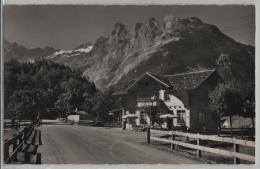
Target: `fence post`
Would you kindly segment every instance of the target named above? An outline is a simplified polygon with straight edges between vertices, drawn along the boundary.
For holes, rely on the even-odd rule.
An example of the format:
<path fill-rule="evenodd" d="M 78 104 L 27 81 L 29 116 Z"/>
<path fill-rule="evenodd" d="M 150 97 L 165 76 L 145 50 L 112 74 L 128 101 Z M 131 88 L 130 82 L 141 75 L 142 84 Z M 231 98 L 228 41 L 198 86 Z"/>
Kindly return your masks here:
<path fill-rule="evenodd" d="M 7 144 L 9 145 L 5 145 L 4 148 L 4 160 L 7 160 L 9 157 L 9 146 L 11 145 Z"/>
<path fill-rule="evenodd" d="M 18 140 L 19 140 L 19 144 L 22 144 L 23 138 L 23 134 L 24 136 L 23 132 L 21 135 L 20 133 Z"/>
<path fill-rule="evenodd" d="M 150 126 L 148 126 L 147 131 L 147 143 L 150 144 Z"/>
<path fill-rule="evenodd" d="M 29 164 L 30 162 L 30 153 L 26 152 L 24 154 L 24 162 L 25 164 Z"/>
<path fill-rule="evenodd" d="M 251 139 L 254 140 L 255 140 L 255 128 L 254 126 L 251 130 L 250 128 L 250 133 L 249 131 Z"/>
<path fill-rule="evenodd" d="M 24 140 L 25 140 L 28 134 L 29 128 L 26 126 L 24 129 Z"/>
<path fill-rule="evenodd" d="M 39 132 L 39 145 L 42 145 L 41 133 L 41 129 Z"/>
<path fill-rule="evenodd" d="M 244 139 L 244 128 L 242 128 L 240 133 L 241 139 Z"/>
<path fill-rule="evenodd" d="M 219 126 L 217 129 L 217 135 L 220 136 L 221 130 L 221 128 Z"/>
<path fill-rule="evenodd" d="M 171 150 L 172 150 L 176 149 L 176 145 L 175 144 L 171 144 Z M 175 140 L 175 136 L 173 132 L 172 135 L 172 140 Z"/>
<path fill-rule="evenodd" d="M 239 145 L 238 145 L 234 143 L 233 146 L 233 151 L 239 153 Z M 240 164 L 240 159 L 235 157 L 233 158 L 234 160 L 234 164 Z"/>
<path fill-rule="evenodd" d="M 41 153 L 37 153 L 36 160 L 36 164 L 41 164 Z"/>
<path fill-rule="evenodd" d="M 17 147 L 17 143 L 18 139 L 15 139 L 13 143 L 13 151 L 11 152 L 15 152 L 15 151 Z M 17 161 L 17 153 L 15 153 L 13 159 L 15 161 Z"/>
<path fill-rule="evenodd" d="M 196 150 L 196 154 L 199 159 L 201 156 L 201 150 Z M 198 147 L 200 144 L 200 139 L 198 137 L 196 140 Z M 198 133 L 197 135 L 199 135 Z"/>
<path fill-rule="evenodd" d="M 15 119 L 12 119 L 11 122 L 12 129 L 13 128 L 15 127 Z"/>
<path fill-rule="evenodd" d="M 231 126 L 230 131 L 231 137 L 233 137 L 233 130 Z"/>

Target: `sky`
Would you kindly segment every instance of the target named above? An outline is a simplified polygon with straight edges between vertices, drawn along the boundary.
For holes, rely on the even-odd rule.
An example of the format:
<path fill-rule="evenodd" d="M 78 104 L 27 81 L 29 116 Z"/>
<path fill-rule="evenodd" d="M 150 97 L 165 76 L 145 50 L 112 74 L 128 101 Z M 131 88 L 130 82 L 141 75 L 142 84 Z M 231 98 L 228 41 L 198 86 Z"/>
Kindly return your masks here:
<path fill-rule="evenodd" d="M 119 22 L 127 25 L 129 29 L 133 29 L 137 22 L 147 22 L 150 16 L 152 16 L 157 19 L 161 19 L 168 15 L 172 15 L 178 18 L 193 17 L 198 17 L 204 22 L 218 26 L 221 31 L 235 40 L 244 44 L 255 45 L 255 6 L 229 5 L 222 6 L 218 5 L 156 5 L 140 6 L 120 5 L 116 6 L 88 5 L 24 5 L 20 6 L 16 5 L 6 5 L 3 12 L 4 26 L 4 38 L 12 42 L 16 42 L 28 48 L 42 47 L 49 46 L 66 50 L 69 50 L 74 48 L 80 44 L 88 42 L 94 43 L 100 36 L 109 36 L 113 29 L 115 23 Z"/>

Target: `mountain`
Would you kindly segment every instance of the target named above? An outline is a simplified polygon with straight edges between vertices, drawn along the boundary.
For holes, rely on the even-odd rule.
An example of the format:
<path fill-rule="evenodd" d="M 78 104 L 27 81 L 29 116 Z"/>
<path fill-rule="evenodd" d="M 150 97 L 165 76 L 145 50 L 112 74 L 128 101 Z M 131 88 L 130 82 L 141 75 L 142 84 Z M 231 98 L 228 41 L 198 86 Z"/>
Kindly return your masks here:
<path fill-rule="evenodd" d="M 172 16 L 168 16 L 161 20 L 157 20 L 151 16 L 146 23 L 136 23 L 134 30 L 129 30 L 126 25 L 120 23 L 116 23 L 109 37 L 100 37 L 94 44 L 88 43 L 82 44 L 70 51 L 65 51 L 48 47 L 43 49 L 39 48 L 33 49 L 27 49 L 17 44 L 6 42 L 4 49 L 5 57 L 12 58 L 23 61 L 25 60 L 48 59 L 71 67 L 80 69 L 84 75 L 94 82 L 99 88 L 116 87 L 122 86 L 132 79 L 136 79 L 142 74 L 147 71 L 160 74 L 171 74 L 175 73 L 186 72 L 192 69 L 218 69 L 221 73 L 225 68 L 226 62 L 228 63 L 232 74 L 236 78 L 245 81 L 254 81 L 255 63 L 255 48 L 235 41 L 220 31 L 216 26 L 204 23 L 200 19 L 193 17 L 180 19 Z M 223 60 L 225 64 L 220 64 Z"/>
<path fill-rule="evenodd" d="M 48 46 L 44 48 L 39 48 L 29 49 L 25 47 L 14 42 L 15 43 L 10 43 L 10 42 L 4 39 L 3 44 L 4 59 L 5 61 L 9 61 L 11 59 L 15 59 L 21 61 L 26 61 L 31 60 L 31 61 L 39 59 L 43 59 L 47 56 L 53 53 L 58 50 Z"/>

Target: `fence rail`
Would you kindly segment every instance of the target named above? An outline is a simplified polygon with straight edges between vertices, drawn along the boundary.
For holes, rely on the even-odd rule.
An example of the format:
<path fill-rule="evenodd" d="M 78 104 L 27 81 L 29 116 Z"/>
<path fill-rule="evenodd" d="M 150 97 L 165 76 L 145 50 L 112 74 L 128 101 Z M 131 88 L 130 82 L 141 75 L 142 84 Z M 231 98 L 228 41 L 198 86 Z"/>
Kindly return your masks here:
<path fill-rule="evenodd" d="M 17 152 L 21 150 L 23 145 L 25 141 L 32 131 L 33 130 L 33 126 L 31 123 L 31 125 L 26 127 L 22 130 L 16 135 L 10 139 L 6 141 L 5 140 L 4 147 L 4 160 L 7 165 L 9 163 L 16 160 L 17 158 Z M 11 152 L 10 149 L 11 145 L 12 147 Z"/>
<path fill-rule="evenodd" d="M 20 126 L 23 126 L 30 125 L 32 122 L 28 120 L 20 120 L 22 121 L 16 120 L 12 120 L 14 121 L 9 120 L 5 120 L 4 123 L 4 127 L 6 128 L 10 127 L 15 128 L 20 128 Z"/>
<path fill-rule="evenodd" d="M 176 131 L 165 131 L 152 129 L 148 128 L 147 131 L 147 140 L 148 144 L 150 144 L 150 140 L 169 143 L 171 144 L 171 149 L 175 149 L 176 145 L 190 148 L 196 150 L 197 157 L 200 158 L 201 156 L 201 151 L 209 152 L 212 153 L 229 157 L 232 157 L 234 160 L 234 164 L 239 164 L 241 159 L 253 162 L 255 162 L 255 156 L 250 155 L 241 153 L 239 151 L 239 147 L 240 145 L 244 146 L 253 147 L 255 148 L 255 142 L 253 141 L 243 140 L 232 138 L 222 137 L 211 135 L 207 135 L 197 134 L 187 133 Z M 233 144 L 233 151 L 231 151 L 220 149 L 208 147 L 200 145 L 200 140 L 207 140 L 220 142 L 231 143 Z M 191 138 L 196 140 L 196 144 L 193 144 L 175 140 L 175 136 L 180 136 L 188 138 Z M 158 137 L 158 135 L 163 136 L 171 136 L 172 139 L 170 139 Z M 157 133 L 157 137 L 152 135 Z"/>
<path fill-rule="evenodd" d="M 218 136 L 223 135 L 228 135 L 233 137 L 234 136 L 238 136 L 243 139 L 243 138 L 247 138 L 245 137 L 249 138 L 254 139 L 255 133 L 255 128 L 253 127 L 249 127 L 251 128 L 218 128 Z"/>

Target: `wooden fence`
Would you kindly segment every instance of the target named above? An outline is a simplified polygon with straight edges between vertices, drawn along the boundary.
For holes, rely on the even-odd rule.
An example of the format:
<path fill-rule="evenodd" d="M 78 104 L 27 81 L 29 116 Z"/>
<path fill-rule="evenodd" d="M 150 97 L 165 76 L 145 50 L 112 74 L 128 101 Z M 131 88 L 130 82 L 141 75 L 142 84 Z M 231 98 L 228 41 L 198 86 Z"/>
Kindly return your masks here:
<path fill-rule="evenodd" d="M 26 140 L 31 134 L 34 128 L 34 127 L 32 124 L 26 127 L 16 135 L 10 139 L 6 141 L 5 140 L 4 147 L 4 162 L 7 164 L 13 161 L 16 161 L 17 159 L 17 153 L 22 149 L 23 145 Z"/>
<path fill-rule="evenodd" d="M 176 131 L 165 131 L 152 129 L 148 128 L 147 131 L 147 142 L 149 145 L 151 140 L 156 141 L 168 143 L 172 144 L 171 145 L 171 149 L 175 149 L 177 145 L 178 146 L 189 147 L 187 148 L 195 149 L 197 157 L 200 158 L 201 156 L 201 152 L 203 151 L 212 153 L 229 157 L 232 157 L 234 160 L 234 164 L 239 164 L 241 159 L 248 161 L 255 162 L 255 157 L 251 155 L 245 154 L 239 152 L 239 146 L 241 145 L 255 148 L 255 142 L 253 141 L 244 140 L 232 138 L 215 136 L 213 135 L 206 135 L 187 133 Z M 233 151 L 231 151 L 220 149 L 208 147 L 200 145 L 200 140 L 207 140 L 219 142 L 229 143 L 233 144 Z M 195 139 L 197 144 L 193 144 L 185 142 L 175 140 L 176 135 L 177 136 L 178 136 Z M 172 139 L 163 138 L 161 137 L 156 137 L 152 135 L 155 134 L 162 136 L 168 136 L 172 138 Z"/>
<path fill-rule="evenodd" d="M 16 129 L 21 127 L 22 126 L 30 125 L 32 122 L 29 120 L 20 120 L 22 121 L 14 120 L 4 120 L 4 128 L 16 128 Z"/>
<path fill-rule="evenodd" d="M 227 135 L 233 137 L 238 137 L 243 139 L 245 138 L 249 138 L 254 139 L 255 133 L 255 128 L 218 128 L 218 136 L 223 135 Z"/>

